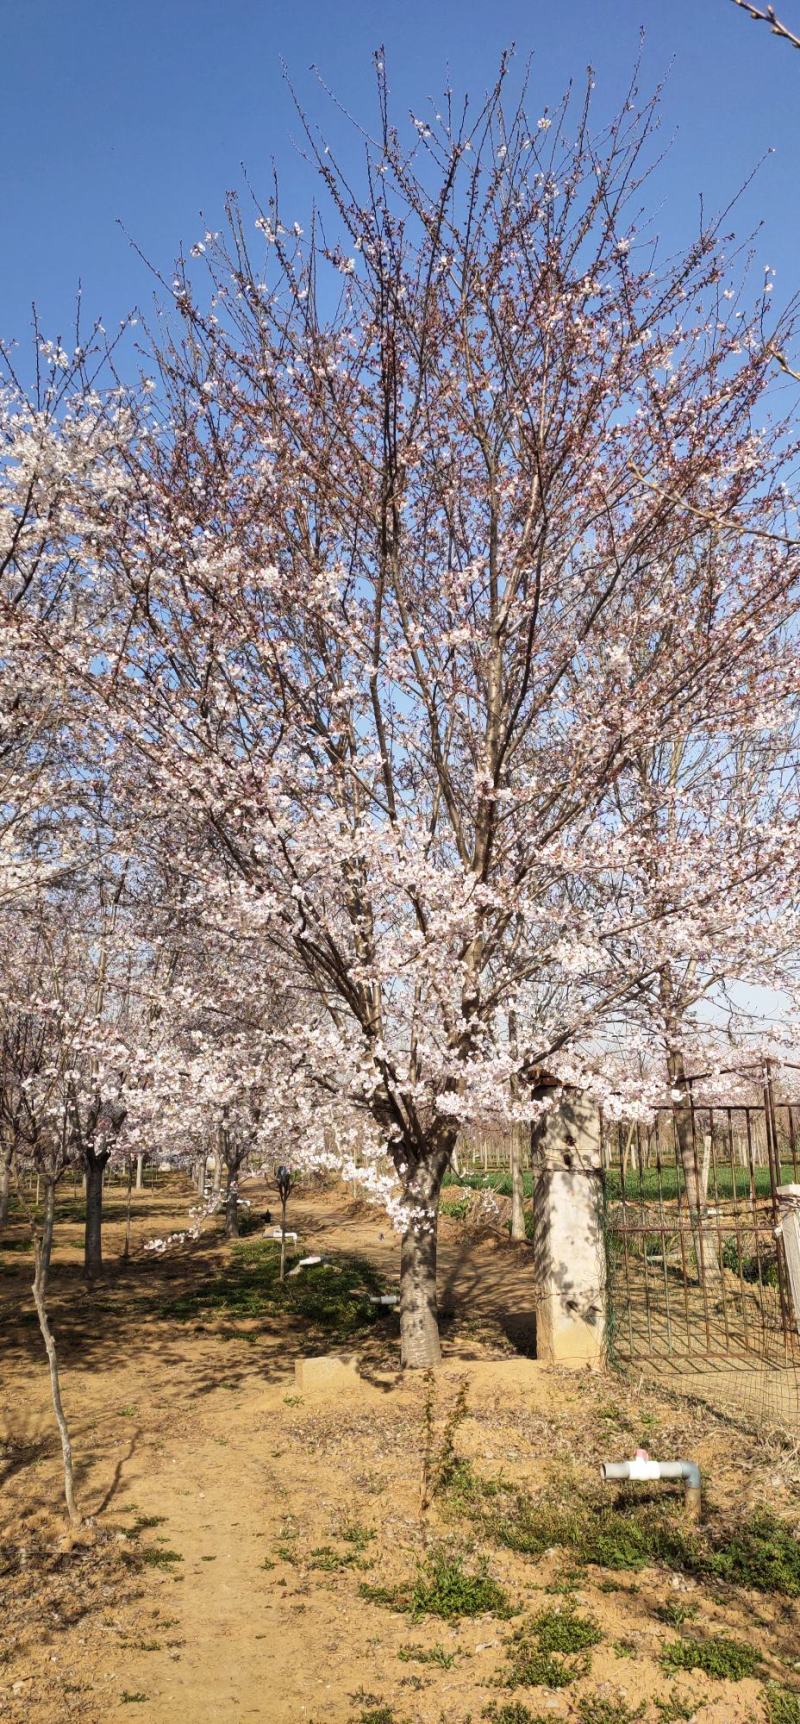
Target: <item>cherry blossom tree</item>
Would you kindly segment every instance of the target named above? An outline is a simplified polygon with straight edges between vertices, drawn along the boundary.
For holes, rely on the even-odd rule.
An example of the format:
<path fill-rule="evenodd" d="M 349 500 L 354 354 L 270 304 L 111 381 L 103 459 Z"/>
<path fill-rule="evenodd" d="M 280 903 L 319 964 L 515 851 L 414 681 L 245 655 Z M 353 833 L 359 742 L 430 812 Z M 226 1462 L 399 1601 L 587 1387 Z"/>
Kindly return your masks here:
<path fill-rule="evenodd" d="M 368 1114 L 393 1163 L 403 1200 L 401 1328 L 405 1364 L 436 1363 L 435 1211 L 459 1124 L 477 1116 L 532 1117 L 531 1080 L 567 1053 L 573 1070 L 593 1025 L 659 970 L 639 917 L 674 927 L 694 881 L 677 878 L 665 908 L 633 889 L 653 817 L 618 820 L 617 788 L 647 751 L 715 736 L 739 689 L 756 701 L 768 644 L 796 613 L 798 562 L 785 483 L 792 433 L 769 405 L 770 352 L 791 333 L 791 320 L 773 318 L 770 276 L 750 296 L 719 223 L 709 222 L 680 257 L 665 259 L 642 206 L 655 105 L 631 98 L 606 132 L 591 132 L 590 101 L 533 118 L 507 97 L 507 68 L 478 111 L 453 103 L 412 122 L 409 144 L 392 125 L 382 57 L 378 59 L 379 120 L 356 192 L 309 122 L 306 132 L 329 204 L 306 238 L 274 197 L 251 216 L 232 202 L 226 238 L 208 234 L 195 246 L 208 286 L 182 261 L 172 284 L 177 325 L 157 351 L 157 388 L 126 409 L 139 423 L 124 452 L 128 481 L 104 530 L 102 581 L 119 642 L 101 674 L 87 647 L 80 674 L 135 758 L 142 806 L 181 806 L 196 892 L 259 935 L 265 967 L 277 961 L 302 974 L 317 1007 L 296 1030 L 306 1069 L 334 1070 L 345 1103 Z"/>

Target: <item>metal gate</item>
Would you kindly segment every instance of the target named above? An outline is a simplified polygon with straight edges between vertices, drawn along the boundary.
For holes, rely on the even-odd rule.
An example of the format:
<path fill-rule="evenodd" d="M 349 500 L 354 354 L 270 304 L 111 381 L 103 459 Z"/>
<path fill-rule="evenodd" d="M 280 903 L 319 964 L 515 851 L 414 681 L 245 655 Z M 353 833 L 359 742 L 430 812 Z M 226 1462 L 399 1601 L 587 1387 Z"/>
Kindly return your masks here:
<path fill-rule="evenodd" d="M 696 1078 L 683 1101 L 658 1108 L 650 1124 L 608 1124 L 604 1129 L 611 1347 L 618 1360 L 756 1419 L 795 1428 L 800 1424 L 800 1339 L 798 1317 L 783 1232 L 781 1188 L 800 1183 L 800 1101 L 781 1099 L 771 1070 L 766 1066 L 760 1075 L 758 1099 L 720 1103 L 696 1100 Z"/>

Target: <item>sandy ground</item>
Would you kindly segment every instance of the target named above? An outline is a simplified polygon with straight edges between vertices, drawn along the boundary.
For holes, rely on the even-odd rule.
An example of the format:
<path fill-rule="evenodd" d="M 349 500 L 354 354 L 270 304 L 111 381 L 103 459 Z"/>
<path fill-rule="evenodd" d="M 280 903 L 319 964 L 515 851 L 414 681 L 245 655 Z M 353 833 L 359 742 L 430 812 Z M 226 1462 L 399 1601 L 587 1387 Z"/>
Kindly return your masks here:
<path fill-rule="evenodd" d="M 428 1383 L 399 1373 L 393 1317 L 361 1348 L 362 1374 L 345 1393 L 298 1395 L 293 1372 L 305 1338 L 276 1324 L 166 1321 L 157 1304 L 218 1268 L 228 1250 L 215 1233 L 161 1261 L 142 1254 L 142 1241 L 185 1215 L 189 1197 L 157 1192 L 138 1198 L 131 1263 L 120 1268 L 121 1206 L 112 1191 L 106 1235 L 109 1270 L 105 1285 L 88 1295 L 79 1279 L 79 1226 L 63 1225 L 52 1291 L 86 1530 L 75 1542 L 64 1538 L 57 1451 L 37 1329 L 30 1321 L 23 1252 L 6 1252 L 0 1287 L 3 1348 L 2 1647 L 0 1654 L 0 1718 L 14 1724 L 80 1718 L 83 1724 L 232 1724 L 255 1718 L 270 1724 L 354 1724 L 384 1704 L 397 1724 L 466 1724 L 510 1698 L 497 1685 L 510 1626 L 489 1615 L 452 1624 L 395 1613 L 359 1596 L 359 1583 L 387 1585 L 410 1574 L 433 1540 L 470 1537 L 420 1505 Z M 800 1502 L 800 1464 L 786 1445 L 730 1427 L 703 1409 L 613 1377 L 547 1371 L 521 1353 L 532 1337 L 529 1251 L 501 1240 L 467 1240 L 454 1222 L 444 1222 L 440 1244 L 445 1366 L 437 1378 L 430 1416 L 440 1434 L 461 1382 L 466 1381 L 468 1414 L 457 1430 L 457 1448 L 482 1471 L 519 1478 L 530 1489 L 555 1481 L 581 1489 L 595 1481 L 600 1457 L 631 1452 L 638 1441 L 697 1454 L 722 1512 L 769 1500 L 796 1519 Z M 588 1676 L 568 1691 L 525 1691 L 533 1716 L 573 1719 L 580 1696 L 625 1697 L 632 1707 L 676 1691 L 703 1724 L 754 1724 L 763 1717 L 757 1682 L 719 1683 L 695 1672 L 667 1680 L 657 1664 L 660 1646 L 675 1634 L 654 1616 L 657 1605 L 698 1589 L 661 1571 L 607 1575 L 594 1569 L 579 1576 L 577 1596 L 604 1630 Z M 398 1273 L 398 1244 L 381 1219 L 333 1193 L 298 1197 L 292 1212 L 305 1251 L 344 1249 L 369 1256 L 392 1284 Z M 703 1626 L 758 1642 L 772 1674 L 786 1681 L 800 1659 L 797 1606 L 755 1595 L 702 1593 Z M 488 1567 L 516 1605 L 532 1612 L 552 1603 L 565 1569 L 564 1553 L 550 1552 L 537 1563 L 491 1547 Z M 440 1665 L 399 1656 L 408 1645 L 444 1648 Z M 133 1551 L 156 1552 L 157 1565 L 130 1565 Z"/>

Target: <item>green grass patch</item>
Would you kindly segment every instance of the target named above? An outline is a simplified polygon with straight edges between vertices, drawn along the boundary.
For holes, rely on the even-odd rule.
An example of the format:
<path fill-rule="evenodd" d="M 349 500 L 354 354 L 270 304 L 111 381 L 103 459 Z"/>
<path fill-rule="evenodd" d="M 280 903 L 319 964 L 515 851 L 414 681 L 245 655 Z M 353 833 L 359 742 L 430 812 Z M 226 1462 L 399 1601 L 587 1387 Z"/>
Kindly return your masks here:
<path fill-rule="evenodd" d="M 358 1552 L 363 1553 L 367 1547 L 376 1537 L 375 1530 L 355 1519 L 345 1515 L 334 1526 L 334 1534 L 339 1540 L 353 1545 Z"/>
<path fill-rule="evenodd" d="M 361 1583 L 360 1594 L 372 1602 L 409 1614 L 416 1619 L 429 1615 L 449 1620 L 491 1614 L 506 1618 L 513 1613 L 504 1591 L 491 1576 L 483 1562 L 471 1570 L 465 1569 L 463 1556 L 438 1546 L 432 1550 L 411 1583 L 394 1587 L 383 1587 Z"/>
<path fill-rule="evenodd" d="M 168 1568 L 183 1561 L 182 1555 L 172 1550 L 153 1546 L 148 1547 L 141 1551 L 141 1561 L 147 1566 L 151 1567 Z"/>
<path fill-rule="evenodd" d="M 484 1719 L 491 1720 L 493 1724 L 553 1724 L 552 1714 L 533 1713 L 527 1705 L 520 1701 L 513 1701 L 500 1704 L 492 1703 L 483 1710 L 482 1715 Z"/>
<path fill-rule="evenodd" d="M 661 1659 L 662 1667 L 668 1671 L 688 1671 L 699 1670 L 715 1680 L 739 1681 L 757 1674 L 761 1666 L 761 1655 L 749 1644 L 724 1636 L 714 1636 L 695 1640 L 684 1639 L 667 1644 L 662 1650 Z"/>
<path fill-rule="evenodd" d="M 580 1724 L 635 1724 L 646 1716 L 646 1705 L 643 1701 L 634 1709 L 623 1699 L 611 1700 L 598 1696 L 588 1696 L 579 1701 L 577 1709 L 577 1719 Z"/>
<path fill-rule="evenodd" d="M 800 1724 L 800 1696 L 797 1692 L 776 1684 L 768 1684 L 763 1695 L 767 1724 Z"/>
<path fill-rule="evenodd" d="M 695 1719 L 697 1708 L 695 1702 L 686 1702 L 673 1689 L 668 1697 L 654 1700 L 654 1704 L 661 1724 L 689 1724 Z"/>
<path fill-rule="evenodd" d="M 441 1214 L 456 1220 L 462 1220 L 466 1218 L 469 1209 L 470 1199 L 467 1195 L 456 1199 L 445 1199 L 441 1200 L 439 1208 Z"/>
<path fill-rule="evenodd" d="M 385 1290 L 383 1280 L 373 1266 L 361 1258 L 344 1254 L 332 1255 L 330 1263 L 314 1265 L 282 1283 L 279 1278 L 280 1254 L 279 1243 L 260 1239 L 236 1243 L 224 1271 L 176 1299 L 160 1306 L 159 1314 L 166 1318 L 189 1322 L 205 1315 L 232 1315 L 239 1318 L 257 1318 L 278 1314 L 297 1318 L 332 1339 L 342 1339 L 377 1322 L 386 1312 L 370 1302 L 370 1294 L 378 1295 Z M 287 1270 L 298 1260 L 297 1253 L 287 1256 Z"/>
<path fill-rule="evenodd" d="M 601 1641 L 602 1635 L 598 1626 L 591 1617 L 582 1615 L 570 1604 L 561 1609 L 544 1611 L 519 1627 L 507 1642 L 507 1666 L 502 1678 L 504 1684 L 511 1687 L 527 1687 L 540 1686 L 556 1689 L 567 1687 L 578 1678 L 587 1674 L 590 1667 L 589 1651 Z"/>
<path fill-rule="evenodd" d="M 670 1600 L 665 1604 L 658 1606 L 654 1613 L 658 1620 L 673 1628 L 679 1629 L 683 1627 L 686 1622 L 695 1619 L 699 1612 L 699 1605 Z"/>
<path fill-rule="evenodd" d="M 456 1654 L 448 1651 L 438 1643 L 429 1648 L 419 1644 L 410 1644 L 400 1647 L 397 1654 L 398 1658 L 401 1662 L 413 1662 L 430 1665 L 446 1670 L 451 1669 L 455 1662 Z"/>
<path fill-rule="evenodd" d="M 710 1571 L 718 1578 L 740 1586 L 766 1592 L 776 1591 L 786 1596 L 800 1596 L 800 1543 L 789 1527 L 770 1511 L 761 1509 L 742 1522 L 729 1538 L 712 1550 L 709 1560 Z"/>
<path fill-rule="evenodd" d="M 640 1172 L 637 1168 L 629 1167 L 625 1175 L 624 1193 L 626 1201 L 639 1202 L 677 1201 L 679 1195 L 683 1195 L 685 1184 L 682 1169 L 673 1165 L 662 1165 L 661 1171 L 654 1167 Z M 486 1173 L 472 1172 L 457 1174 L 451 1171 L 445 1175 L 443 1186 L 454 1185 L 476 1189 L 490 1189 L 504 1196 L 512 1196 L 512 1184 L 510 1170 L 496 1169 Z M 728 1165 L 716 1165 L 716 1178 L 712 1180 L 708 1200 L 750 1196 L 750 1173 L 747 1167 L 732 1168 Z M 614 1166 L 605 1173 L 605 1189 L 609 1201 L 620 1201 L 622 1194 L 622 1180 L 619 1166 Z M 770 1194 L 770 1176 L 768 1167 L 754 1168 L 754 1183 L 757 1198 L 768 1198 Z M 794 1178 L 793 1163 L 782 1163 L 780 1183 L 791 1182 Z M 528 1170 L 523 1175 L 524 1196 L 532 1197 L 532 1176 Z"/>
<path fill-rule="evenodd" d="M 500 1479 L 480 1479 L 468 1463 L 456 1461 L 450 1470 L 443 1494 L 451 1513 L 469 1518 L 485 1537 L 520 1554 L 537 1558 L 553 1546 L 577 1552 L 582 1562 L 612 1570 L 633 1571 L 657 1565 L 699 1577 L 712 1577 L 736 1586 L 792 1597 L 800 1596 L 800 1543 L 791 1528 L 770 1510 L 758 1510 L 731 1530 L 708 1523 L 699 1533 L 676 1522 L 665 1497 L 659 1504 L 639 1498 L 613 1506 L 601 1497 L 587 1497 L 566 1503 L 548 1496 L 533 1497 Z"/>

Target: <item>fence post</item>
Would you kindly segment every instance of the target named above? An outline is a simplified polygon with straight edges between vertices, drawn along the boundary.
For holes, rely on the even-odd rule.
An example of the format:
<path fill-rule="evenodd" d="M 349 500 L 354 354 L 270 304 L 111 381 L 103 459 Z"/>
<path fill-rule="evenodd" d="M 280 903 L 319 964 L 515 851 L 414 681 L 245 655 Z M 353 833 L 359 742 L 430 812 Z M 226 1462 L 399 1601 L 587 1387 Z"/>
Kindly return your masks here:
<path fill-rule="evenodd" d="M 531 1137 L 533 1177 L 533 1246 L 536 1310 L 536 1357 L 550 1363 L 598 1367 L 603 1363 L 606 1327 L 606 1260 L 604 1224 L 601 1125 L 599 1109 L 577 1089 L 564 1088 L 555 1106 L 533 1127 Z"/>

